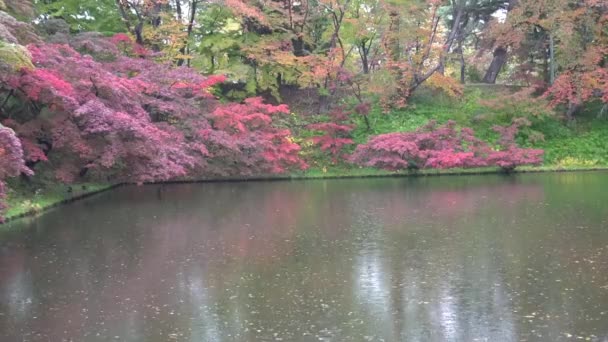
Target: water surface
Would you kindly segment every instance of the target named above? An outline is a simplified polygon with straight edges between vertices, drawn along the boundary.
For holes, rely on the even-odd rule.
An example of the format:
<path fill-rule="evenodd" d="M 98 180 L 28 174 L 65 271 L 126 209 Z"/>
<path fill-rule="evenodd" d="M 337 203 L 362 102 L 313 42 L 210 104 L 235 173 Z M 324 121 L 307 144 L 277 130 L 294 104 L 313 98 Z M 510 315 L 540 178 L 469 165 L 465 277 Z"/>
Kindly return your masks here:
<path fill-rule="evenodd" d="M 17 221 L 0 233 L 0 341 L 193 341 L 566 341 L 575 340 L 608 341 L 608 172 L 499 176 L 481 176 L 207 184 L 125 187 L 56 209 L 36 219 Z"/>

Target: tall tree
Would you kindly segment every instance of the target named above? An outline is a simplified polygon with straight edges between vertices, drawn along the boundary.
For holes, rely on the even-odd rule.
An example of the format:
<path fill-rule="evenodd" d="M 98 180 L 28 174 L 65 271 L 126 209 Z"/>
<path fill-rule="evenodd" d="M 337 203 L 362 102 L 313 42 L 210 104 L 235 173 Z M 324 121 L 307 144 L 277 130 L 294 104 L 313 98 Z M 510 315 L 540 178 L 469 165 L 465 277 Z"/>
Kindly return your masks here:
<path fill-rule="evenodd" d="M 493 52 L 492 60 L 481 82 L 494 84 L 500 72 L 507 61 L 507 57 L 509 46 L 500 41 L 499 41 L 493 45 L 495 45 Z M 508 18 L 509 14 L 512 10 L 517 4 L 519 0 L 509 0 L 507 4 L 505 12 L 501 14 Z M 505 20 L 505 17 L 500 19 L 494 19 L 497 20 Z"/>
<path fill-rule="evenodd" d="M 35 0 L 36 6 L 42 20 L 55 19 L 61 19 L 68 23 L 73 32 L 97 31 L 111 34 L 125 31 L 114 0 Z"/>

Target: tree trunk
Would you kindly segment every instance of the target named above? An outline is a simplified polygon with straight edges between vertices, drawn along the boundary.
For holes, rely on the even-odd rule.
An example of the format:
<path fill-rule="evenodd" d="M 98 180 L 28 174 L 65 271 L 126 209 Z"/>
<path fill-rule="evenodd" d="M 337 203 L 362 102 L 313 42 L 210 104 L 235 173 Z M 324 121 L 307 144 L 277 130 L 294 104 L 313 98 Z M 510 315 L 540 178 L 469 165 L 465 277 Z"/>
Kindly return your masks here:
<path fill-rule="evenodd" d="M 550 46 L 549 44 L 550 65 L 550 73 L 549 77 L 550 81 L 550 84 L 553 85 L 556 75 L 555 51 L 554 39 L 552 34 L 550 34 L 549 36 Z"/>
<path fill-rule="evenodd" d="M 115 0 L 116 5 L 123 21 L 127 29 L 131 33 L 136 36 L 136 42 L 141 45 L 143 44 L 143 36 L 142 32 L 144 23 L 142 18 L 137 11 L 138 23 L 133 27 L 132 27 L 128 13 L 124 3 L 120 0 Z"/>
<path fill-rule="evenodd" d="M 443 60 L 440 62 L 439 67 L 438 67 L 436 72 L 442 75 L 445 75 L 445 57 L 442 57 Z"/>
<path fill-rule="evenodd" d="M 391 59 L 394 61 L 399 61 L 401 53 L 400 48 L 399 38 L 400 24 L 400 15 L 398 11 L 394 10 L 389 13 L 390 26 L 389 27 L 390 32 L 389 45 Z"/>
<path fill-rule="evenodd" d="M 177 17 L 179 22 L 181 23 L 183 19 L 182 12 L 181 4 L 181 0 L 176 0 L 175 2 Z"/>
<path fill-rule="evenodd" d="M 137 44 L 142 45 L 144 44 L 143 35 L 143 27 L 144 23 L 143 22 L 139 22 L 135 27 L 134 29 L 134 33 L 136 37 L 136 42 Z"/>
<path fill-rule="evenodd" d="M 362 41 L 364 42 L 360 43 L 358 48 L 364 74 L 369 74 L 369 58 L 368 60 L 369 51 L 371 47 L 371 42 L 370 44 L 370 48 L 367 48 L 366 43 L 366 41 Z"/>
<path fill-rule="evenodd" d="M 597 116 L 598 119 L 603 118 L 604 114 L 608 111 L 608 104 L 604 104 L 599 112 Z"/>
<path fill-rule="evenodd" d="M 194 22 L 196 18 L 196 16 L 198 0 L 193 0 L 190 4 L 190 15 L 187 28 L 187 36 L 189 37 L 192 35 Z"/>
<path fill-rule="evenodd" d="M 461 46 L 459 50 L 460 68 L 460 82 L 461 84 L 465 84 L 466 68 L 466 64 L 462 47 Z"/>
<path fill-rule="evenodd" d="M 4 100 L 0 105 L 0 115 L 4 114 L 3 113 L 3 109 L 6 104 L 7 104 L 10 99 L 14 94 L 14 89 L 11 89 L 8 94 Z M 10 112 L 9 114 L 9 119 L 10 117 Z"/>
<path fill-rule="evenodd" d="M 154 14 L 151 19 L 150 21 L 153 28 L 156 29 L 162 24 L 162 19 L 161 14 L 162 8 L 159 6 L 161 5 L 156 5 L 154 9 Z"/>
<path fill-rule="evenodd" d="M 197 8 L 197 4 L 198 0 L 194 0 L 189 4 L 190 10 L 188 16 L 187 35 L 185 45 L 180 49 L 180 53 L 183 55 L 189 54 L 189 40 L 193 32 L 193 27 L 196 15 Z M 182 58 L 177 61 L 177 66 L 182 66 L 186 60 Z M 178 16 L 181 22 L 182 13 L 181 8 L 181 4 L 177 8 L 179 9 Z M 190 59 L 187 59 L 187 66 L 190 67 Z M 180 0 L 178 0 L 175 2 L 179 4 Z"/>
<path fill-rule="evenodd" d="M 364 121 L 366 125 L 366 130 L 367 132 L 371 132 L 371 124 L 369 120 L 369 118 L 367 114 L 365 114 L 364 116 L 363 114 Z"/>
<path fill-rule="evenodd" d="M 483 83 L 494 84 L 496 83 L 497 76 L 506 62 L 507 58 L 507 50 L 502 47 L 497 47 L 494 52 L 492 61 L 486 72 L 486 73 L 482 81 Z"/>
<path fill-rule="evenodd" d="M 297 35 L 296 37 L 291 39 L 293 48 L 293 52 L 294 56 L 299 57 L 310 55 L 310 52 L 306 49 L 305 42 L 302 35 Z"/>
<path fill-rule="evenodd" d="M 366 55 L 362 55 L 364 56 L 361 56 L 362 60 L 363 72 L 365 74 L 369 74 L 369 63 Z"/>
<path fill-rule="evenodd" d="M 574 121 L 575 117 L 576 112 L 577 113 L 581 106 L 580 104 L 572 102 L 569 102 L 568 104 L 568 108 L 566 113 L 566 117 L 569 122 L 570 122 Z"/>
<path fill-rule="evenodd" d="M 507 51 L 508 47 L 498 46 L 494 51 L 493 55 L 493 59 L 482 81 L 484 83 L 495 84 L 498 75 L 507 60 Z M 518 4 L 520 0 L 509 0 L 508 2 L 507 11 L 505 20 L 507 19 L 509 14 Z"/>

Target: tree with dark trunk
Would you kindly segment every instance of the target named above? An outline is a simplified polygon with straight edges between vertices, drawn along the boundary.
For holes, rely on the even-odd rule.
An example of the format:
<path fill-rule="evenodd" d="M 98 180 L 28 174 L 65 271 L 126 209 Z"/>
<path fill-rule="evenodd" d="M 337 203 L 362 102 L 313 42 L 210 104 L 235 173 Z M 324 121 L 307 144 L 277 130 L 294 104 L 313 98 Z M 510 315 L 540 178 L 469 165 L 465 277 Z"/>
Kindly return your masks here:
<path fill-rule="evenodd" d="M 189 53 L 189 45 L 188 41 L 192 35 L 194 26 L 194 20 L 195 22 L 198 0 L 193 0 L 189 2 L 189 11 L 187 27 L 187 33 L 186 40 L 183 47 L 180 50 L 181 54 L 185 55 Z M 183 21 L 182 16 L 182 11 L 180 1 L 182 0 L 176 0 L 176 9 L 178 16 L 178 20 Z M 177 66 L 182 66 L 186 61 L 183 57 L 177 60 Z M 187 66 L 190 66 L 190 61 L 191 60 L 187 59 Z"/>
<path fill-rule="evenodd" d="M 498 75 L 507 61 L 508 57 L 508 47 L 499 45 L 494 49 L 492 62 L 490 64 L 482 80 L 482 83 L 495 84 L 497 79 Z M 509 0 L 508 3 L 505 16 L 508 16 L 510 11 L 518 4 L 518 0 Z"/>
<path fill-rule="evenodd" d="M 493 57 L 492 61 L 489 66 L 482 81 L 484 83 L 495 84 L 497 77 L 507 60 L 507 51 L 505 47 L 499 46 L 494 50 Z"/>

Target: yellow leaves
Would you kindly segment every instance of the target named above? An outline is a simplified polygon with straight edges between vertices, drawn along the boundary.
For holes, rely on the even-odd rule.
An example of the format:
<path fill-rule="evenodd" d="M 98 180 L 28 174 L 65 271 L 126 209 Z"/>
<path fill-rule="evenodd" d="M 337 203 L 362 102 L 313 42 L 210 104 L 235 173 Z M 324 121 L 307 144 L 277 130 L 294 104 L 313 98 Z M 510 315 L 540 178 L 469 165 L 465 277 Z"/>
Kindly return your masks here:
<path fill-rule="evenodd" d="M 191 59 L 194 57 L 191 55 L 181 54 L 177 54 L 175 57 L 175 59 L 181 59 L 186 60 Z"/>
<path fill-rule="evenodd" d="M 7 66 L 11 71 L 18 71 L 24 68 L 29 69 L 34 69 L 34 65 L 32 64 L 28 50 L 24 47 L 20 45 L 16 44 L 6 43 L 0 41 L 0 70 L 3 69 L 3 66 Z"/>
<path fill-rule="evenodd" d="M 268 21 L 265 15 L 257 8 L 248 4 L 244 1 L 240 0 L 224 0 L 227 7 L 237 16 L 253 18 L 263 24 L 267 24 Z"/>
<path fill-rule="evenodd" d="M 558 167 L 566 168 L 569 167 L 591 167 L 595 166 L 599 164 L 599 161 L 595 159 L 590 160 L 582 159 L 577 158 L 568 156 L 560 160 L 556 163 Z"/>
<path fill-rule="evenodd" d="M 452 78 L 436 72 L 427 80 L 426 85 L 431 88 L 443 91 L 449 96 L 454 98 L 462 95 L 463 91 L 463 86 L 454 79 Z"/>
<path fill-rule="evenodd" d="M 145 26 L 142 33 L 145 41 L 150 45 L 159 47 L 163 54 L 162 60 L 191 59 L 193 56 L 185 55 L 181 51 L 187 40 L 187 33 L 184 25 L 167 14 L 162 14 L 162 23 L 157 27 Z"/>
<path fill-rule="evenodd" d="M 233 32 L 237 32 L 241 30 L 242 28 L 241 23 L 238 21 L 231 18 L 228 18 L 225 25 L 222 29 L 222 32 L 227 32 L 225 33 Z"/>
<path fill-rule="evenodd" d="M 324 83 L 325 78 L 336 79 L 340 67 L 340 54 L 335 50 L 330 51 L 327 56 L 323 55 L 312 55 L 298 57 L 294 55 L 290 46 L 284 46 L 279 42 L 270 40 L 266 41 L 263 40 L 242 49 L 250 60 L 255 60 L 258 67 L 270 68 L 276 72 L 282 74 L 284 81 L 289 81 L 305 87 L 317 85 Z"/>
<path fill-rule="evenodd" d="M 348 0 L 341 0 L 343 1 L 337 0 L 319 0 L 319 4 L 320 3 L 326 6 L 327 8 L 337 10 L 344 10 L 346 5 L 347 5 Z"/>
<path fill-rule="evenodd" d="M 289 51 L 278 50 L 269 46 L 265 46 L 262 44 L 256 44 L 256 45 L 242 48 L 246 54 L 248 59 L 257 61 L 258 65 L 275 65 L 277 64 L 283 67 L 291 67 L 296 68 L 307 64 L 307 57 L 296 57 Z"/>
<path fill-rule="evenodd" d="M 153 10 L 154 8 L 166 5 L 169 3 L 169 0 L 142 0 L 141 3 L 142 8 L 147 11 Z"/>

